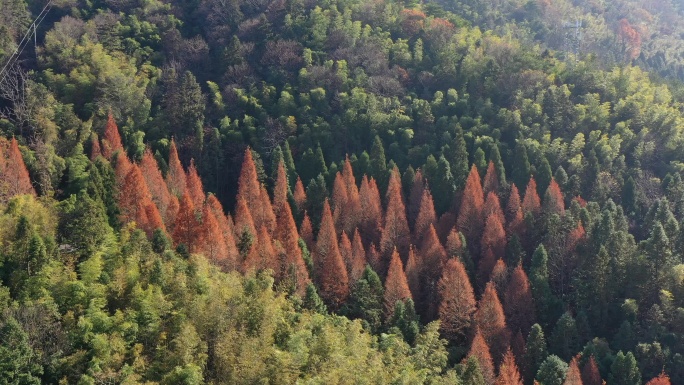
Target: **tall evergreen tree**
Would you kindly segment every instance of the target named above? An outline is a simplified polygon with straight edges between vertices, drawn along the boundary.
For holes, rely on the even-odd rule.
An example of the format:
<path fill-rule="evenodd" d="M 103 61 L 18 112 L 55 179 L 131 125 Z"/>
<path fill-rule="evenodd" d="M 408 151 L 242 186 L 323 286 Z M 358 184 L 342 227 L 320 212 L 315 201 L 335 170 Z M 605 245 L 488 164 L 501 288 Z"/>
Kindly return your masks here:
<path fill-rule="evenodd" d="M 322 297 L 330 309 L 334 310 L 339 309 L 349 295 L 349 283 L 344 262 L 339 251 L 336 232 L 334 225 L 329 203 L 325 199 L 320 229 L 317 238 L 314 256 L 315 281 L 316 281 Z"/>
<path fill-rule="evenodd" d="M 641 375 L 635 358 L 631 351 L 626 354 L 619 350 L 611 367 L 611 371 L 609 377 L 609 383 L 617 385 L 639 385 L 641 382 Z"/>
<path fill-rule="evenodd" d="M 512 179 L 515 184 L 521 188 L 525 187 L 531 175 L 530 165 L 528 157 L 527 150 L 521 138 L 516 141 L 516 145 L 514 149 L 514 155 L 512 171 Z"/>

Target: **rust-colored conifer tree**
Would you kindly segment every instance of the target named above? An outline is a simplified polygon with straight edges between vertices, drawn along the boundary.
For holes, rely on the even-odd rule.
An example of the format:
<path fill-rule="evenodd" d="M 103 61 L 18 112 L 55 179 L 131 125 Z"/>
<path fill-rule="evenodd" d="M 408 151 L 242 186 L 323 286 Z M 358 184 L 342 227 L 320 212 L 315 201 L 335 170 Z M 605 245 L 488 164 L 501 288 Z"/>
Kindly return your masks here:
<path fill-rule="evenodd" d="M 566 252 L 571 253 L 584 241 L 586 240 L 586 232 L 581 222 L 582 221 L 578 221 L 577 227 L 570 231 L 567 237 L 566 243 L 565 244 Z"/>
<path fill-rule="evenodd" d="M 300 226 L 299 234 L 306 244 L 308 249 L 313 252 L 314 243 L 314 239 L 313 228 L 311 220 L 306 211 L 304 211 L 304 217 Z"/>
<path fill-rule="evenodd" d="M 306 202 L 307 198 L 305 189 L 303 184 L 300 178 L 298 176 L 295 186 L 293 194 L 293 198 L 297 209 L 297 215 L 301 214 L 306 206 Z"/>
<path fill-rule="evenodd" d="M 487 246 L 482 252 L 477 268 L 477 279 L 476 283 L 479 290 L 482 290 L 489 279 L 496 264 L 497 258 L 494 253 L 491 247 Z"/>
<path fill-rule="evenodd" d="M 180 208 L 180 204 L 179 199 L 174 195 L 170 195 L 169 205 L 163 217 L 167 219 L 165 223 L 168 230 L 170 234 L 173 234 L 176 219 Z"/>
<path fill-rule="evenodd" d="M 258 234 L 257 233 L 256 227 L 250 212 L 244 199 L 241 198 L 237 200 L 234 217 L 235 221 L 235 226 L 234 226 L 236 242 L 240 242 L 239 241 L 247 231 L 254 238 L 256 238 Z"/>
<path fill-rule="evenodd" d="M 342 230 L 346 231 L 348 234 L 352 234 L 354 230 L 360 223 L 362 217 L 360 196 L 351 164 L 349 158 L 347 157 L 344 164 L 342 174 L 347 194 L 347 203 L 345 209 L 346 212 L 344 216 L 344 220 L 342 224 Z"/>
<path fill-rule="evenodd" d="M 394 249 L 390 263 L 385 283 L 384 302 L 384 311 L 386 319 L 390 319 L 394 313 L 394 308 L 397 301 L 403 301 L 412 297 L 411 294 L 401 260 L 397 251 Z"/>
<path fill-rule="evenodd" d="M 663 372 L 660 375 L 652 379 L 645 384 L 647 385 L 670 385 L 671 383 L 669 376 Z"/>
<path fill-rule="evenodd" d="M 348 200 L 347 191 L 344 180 L 341 173 L 337 172 L 334 180 L 331 198 L 331 208 L 336 229 L 341 232 L 343 230 L 343 226 L 346 219 L 345 216 L 349 213 L 346 209 Z"/>
<path fill-rule="evenodd" d="M 115 152 L 123 150 L 123 147 L 120 134 L 117 126 L 114 120 L 113 116 L 110 111 L 108 118 L 105 128 L 104 135 L 102 142 L 102 152 L 105 158 L 110 159 Z"/>
<path fill-rule="evenodd" d="M 550 183 L 546 191 L 544 198 L 544 208 L 546 212 L 550 214 L 554 214 L 563 215 L 565 211 L 565 206 L 564 201 L 563 194 L 557 182 L 552 178 Z"/>
<path fill-rule="evenodd" d="M 456 227 L 456 216 L 451 212 L 447 211 L 439 217 L 439 220 L 437 220 L 437 226 L 435 226 L 435 230 L 437 230 L 437 235 L 439 236 L 439 240 L 445 243 L 449 234 L 454 227 Z"/>
<path fill-rule="evenodd" d="M 367 250 L 366 259 L 369 265 L 374 271 L 378 271 L 381 267 L 381 256 L 379 251 L 377 247 L 374 243 L 371 243 Z"/>
<path fill-rule="evenodd" d="M 272 204 L 266 188 L 262 184 L 260 191 L 258 206 L 257 204 L 251 205 L 250 211 L 255 219 L 255 226 L 257 223 L 261 226 L 265 226 L 269 233 L 272 234 L 275 232 L 276 223 L 276 219 Z M 250 207 L 249 202 L 247 207 Z"/>
<path fill-rule="evenodd" d="M 348 276 L 352 275 L 351 274 L 351 269 L 353 261 L 353 253 L 351 240 L 350 240 L 345 231 L 342 231 L 339 242 L 339 247 L 340 253 L 345 264 Z"/>
<path fill-rule="evenodd" d="M 502 224 L 498 215 L 493 214 L 487 217 L 481 241 L 480 251 L 490 247 L 496 259 L 503 258 L 505 253 L 506 243 L 506 234 Z"/>
<path fill-rule="evenodd" d="M 541 209 L 541 204 L 540 199 L 537 192 L 537 185 L 535 180 L 532 176 L 528 182 L 521 208 L 524 214 L 528 212 L 538 215 Z"/>
<path fill-rule="evenodd" d="M 356 282 L 362 275 L 364 270 L 367 263 L 366 258 L 366 254 L 360 233 L 358 229 L 356 229 L 353 236 L 352 243 L 352 263 L 350 267 L 349 273 L 349 277 L 350 283 Z"/>
<path fill-rule="evenodd" d="M 521 201 L 518 189 L 516 185 L 512 184 L 508 202 L 506 209 L 507 231 L 508 235 L 516 234 L 520 234 L 523 224 L 524 215 L 522 209 Z"/>
<path fill-rule="evenodd" d="M 486 195 L 490 192 L 498 193 L 499 187 L 499 183 L 497 171 L 493 162 L 490 159 L 488 166 L 485 176 L 483 184 L 483 190 Z"/>
<path fill-rule="evenodd" d="M 487 285 L 478 304 L 476 312 L 474 314 L 474 321 L 490 349 L 493 357 L 499 362 L 510 345 L 510 333 L 507 327 L 503 309 L 496 291 L 494 284 L 490 281 Z"/>
<path fill-rule="evenodd" d="M 441 278 L 438 283 L 438 290 L 440 299 L 439 310 L 439 318 L 441 321 L 441 330 L 445 338 L 453 342 L 462 344 L 466 342 L 466 337 L 471 326 L 472 316 L 476 309 L 476 303 L 472 287 L 464 267 L 460 260 L 456 259 L 449 259 L 445 265 Z"/>
<path fill-rule="evenodd" d="M 467 358 L 474 356 L 478 361 L 480 368 L 482 374 L 486 384 L 493 384 L 495 380 L 494 366 L 491 354 L 488 346 L 480 330 L 476 326 L 476 331 Z"/>
<path fill-rule="evenodd" d="M 499 368 L 499 375 L 497 378 L 495 385 L 523 385 L 518 367 L 516 363 L 516 359 L 512 351 L 510 349 L 506 351 Z"/>
<path fill-rule="evenodd" d="M 169 149 L 169 160 L 168 164 L 169 168 L 166 177 L 166 181 L 170 194 L 180 197 L 184 194 L 187 184 L 186 179 L 186 175 L 179 158 L 175 142 L 172 138 Z"/>
<path fill-rule="evenodd" d="M 464 248 L 462 237 L 462 234 L 454 227 L 449 234 L 447 238 L 445 252 L 446 250 L 448 258 L 463 258 Z"/>
<path fill-rule="evenodd" d="M 349 286 L 348 277 L 343 259 L 339 252 L 337 237 L 330 206 L 327 199 L 324 204 L 321 222 L 316 244 L 314 256 L 314 264 L 315 278 L 322 298 L 331 309 L 336 310 L 345 302 L 349 294 Z"/>
<path fill-rule="evenodd" d="M 581 375 L 578 364 L 578 357 L 573 357 L 569 365 L 563 385 L 583 385 Z"/>
<path fill-rule="evenodd" d="M 420 302 L 420 266 L 417 259 L 415 250 L 412 244 L 409 250 L 405 271 L 409 288 L 415 301 Z M 422 303 L 418 303 L 419 307 Z"/>
<path fill-rule="evenodd" d="M 376 182 L 373 178 L 369 180 L 364 174 L 359 192 L 360 198 L 361 212 L 360 229 L 365 246 L 371 243 L 377 243 L 380 241 L 381 227 L 383 215 L 379 192 Z"/>
<path fill-rule="evenodd" d="M 422 241 L 430 226 L 437 226 L 437 219 L 434 207 L 434 204 L 432 196 L 429 190 L 425 188 L 422 195 L 419 210 L 414 225 L 413 239 L 415 245 L 422 245 Z"/>
<path fill-rule="evenodd" d="M 492 192 L 487 193 L 485 202 L 483 208 L 483 218 L 486 220 L 491 215 L 496 215 L 502 225 L 506 225 L 506 221 L 503 210 L 502 210 L 499 198 L 497 194 Z"/>
<path fill-rule="evenodd" d="M 175 220 L 173 234 L 174 245 L 184 244 L 190 252 L 195 252 L 196 248 L 196 234 L 198 230 L 198 226 L 195 208 L 190 196 L 186 191 L 181 198 L 178 213 Z"/>
<path fill-rule="evenodd" d="M 219 264 L 224 270 L 229 271 L 237 270 L 239 265 L 238 266 L 239 255 L 236 244 L 232 222 L 232 219 L 225 215 L 223 208 L 221 204 L 214 194 L 209 194 L 206 201 L 206 205 L 208 206 L 217 222 L 219 230 L 226 248 L 226 257 L 219 262 Z"/>
<path fill-rule="evenodd" d="M 3 163 L 0 167 L 0 195 L 6 200 L 14 195 L 25 194 L 36 195 L 30 179 L 29 174 L 20 151 L 16 138 L 12 138 L 6 151 L 8 157 L 4 158 L 2 149 L 0 149 L 0 163 Z"/>
<path fill-rule="evenodd" d="M 589 358 L 583 366 L 581 376 L 583 385 L 602 385 L 603 381 L 601 377 L 597 363 L 593 355 L 589 357 Z"/>
<path fill-rule="evenodd" d="M 228 261 L 228 257 L 234 257 L 235 255 L 229 256 L 228 251 L 223 234 L 220 228 L 219 223 L 212 209 L 207 203 L 202 206 L 201 224 L 197 236 L 197 250 L 214 263 L 218 265 L 234 265 L 234 261 Z"/>
<path fill-rule="evenodd" d="M 406 255 L 410 244 L 410 234 L 406 217 L 406 212 L 403 199 L 401 183 L 398 170 L 395 168 L 391 174 L 388 187 L 387 196 L 387 208 L 381 236 L 380 247 L 380 251 L 384 259 L 379 274 L 383 275 L 386 271 L 389 260 L 394 249 L 396 247 L 400 255 Z"/>
<path fill-rule="evenodd" d="M 247 148 L 244 153 L 243 161 L 240 175 L 238 181 L 238 190 L 237 199 L 244 199 L 251 211 L 253 206 L 260 204 L 261 184 L 259 183 L 256 166 L 253 159 L 251 149 Z"/>
<path fill-rule="evenodd" d="M 277 260 L 275 251 L 272 240 L 265 226 L 261 226 L 259 230 L 257 241 L 252 246 L 247 256 L 244 261 L 243 270 L 246 273 L 268 269 L 276 271 L 280 268 Z"/>
<path fill-rule="evenodd" d="M 470 239 L 479 239 L 483 223 L 482 215 L 484 203 L 484 196 L 480 177 L 476 166 L 473 165 L 467 178 L 465 188 L 463 192 L 459 213 L 457 219 L 457 226 L 466 237 L 471 245 Z"/>
<path fill-rule="evenodd" d="M 517 331 L 511 341 L 511 350 L 519 366 L 522 364 L 525 350 L 525 340 L 521 331 L 522 330 L 517 330 Z"/>
<path fill-rule="evenodd" d="M 278 279 L 282 280 L 286 280 L 289 286 L 298 294 L 303 297 L 307 286 L 310 280 L 299 244 L 299 236 L 290 206 L 285 202 L 279 212 L 275 234 L 275 238 L 281 243 L 283 253 L 280 257 L 281 267 L 276 271 Z"/>
<path fill-rule="evenodd" d="M 161 217 L 153 201 L 145 180 L 139 167 L 135 164 L 131 164 L 129 173 L 125 177 L 118 195 L 118 204 L 121 212 L 120 217 L 121 222 L 124 223 L 135 221 L 139 227 L 150 237 L 157 228 L 165 229 Z"/>
<path fill-rule="evenodd" d="M 125 179 L 131 170 L 133 166 L 133 164 L 126 155 L 125 153 L 121 152 L 117 152 L 115 156 L 115 174 L 118 191 L 121 191 L 124 187 L 124 183 Z"/>
<path fill-rule="evenodd" d="M 190 166 L 188 169 L 186 180 L 187 185 L 187 189 L 195 207 L 199 208 L 204 204 L 205 198 L 205 194 L 202 181 L 199 176 L 193 160 L 191 160 Z"/>
<path fill-rule="evenodd" d="M 513 270 L 504 294 L 504 310 L 511 330 L 521 330 L 528 331 L 536 321 L 535 316 L 535 305 L 528 277 L 521 265 L 519 265 Z"/>
<path fill-rule="evenodd" d="M 167 215 L 170 202 L 170 195 L 167 187 L 157 163 L 151 151 L 148 147 L 144 153 L 140 166 L 141 171 L 153 200 L 163 218 L 165 224 L 170 225 Z"/>

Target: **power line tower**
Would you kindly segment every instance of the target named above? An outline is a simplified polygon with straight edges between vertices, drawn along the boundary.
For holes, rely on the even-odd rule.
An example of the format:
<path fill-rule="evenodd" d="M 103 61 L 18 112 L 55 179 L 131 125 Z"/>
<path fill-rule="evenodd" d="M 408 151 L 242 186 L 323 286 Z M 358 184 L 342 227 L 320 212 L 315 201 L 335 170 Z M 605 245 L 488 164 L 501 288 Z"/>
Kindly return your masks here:
<path fill-rule="evenodd" d="M 579 61 L 581 50 L 581 46 L 583 35 L 584 22 L 579 17 L 574 21 L 566 22 L 562 25 L 565 30 L 564 49 L 566 57 L 569 63 L 573 64 Z"/>

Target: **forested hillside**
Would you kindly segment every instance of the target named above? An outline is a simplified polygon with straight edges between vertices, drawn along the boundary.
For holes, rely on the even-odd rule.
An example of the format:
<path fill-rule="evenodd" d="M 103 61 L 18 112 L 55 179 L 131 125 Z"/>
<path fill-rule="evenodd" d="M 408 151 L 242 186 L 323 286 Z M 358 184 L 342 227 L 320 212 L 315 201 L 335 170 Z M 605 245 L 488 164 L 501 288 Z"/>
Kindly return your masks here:
<path fill-rule="evenodd" d="M 434 2 L 269 0 L 101 1 L 55 0 L 32 42 L 0 77 L 0 384 L 130 384 L 357 383 L 499 385 L 624 385 L 684 383 L 684 103 L 681 50 L 684 22 L 681 3 L 673 1 L 466 1 Z M 0 0 L 0 64 L 8 61 L 46 1 Z"/>

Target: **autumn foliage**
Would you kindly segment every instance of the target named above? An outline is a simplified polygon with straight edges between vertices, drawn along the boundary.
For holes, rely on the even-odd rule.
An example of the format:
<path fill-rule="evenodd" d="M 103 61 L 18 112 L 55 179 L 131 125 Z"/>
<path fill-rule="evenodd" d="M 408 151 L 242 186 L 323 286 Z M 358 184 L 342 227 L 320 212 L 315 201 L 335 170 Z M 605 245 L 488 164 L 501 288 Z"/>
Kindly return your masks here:
<path fill-rule="evenodd" d="M 35 195 L 35 191 L 32 185 L 27 168 L 24 162 L 16 139 L 12 138 L 9 143 L 3 139 L 0 140 L 0 200 L 5 201 L 14 195 L 25 194 Z"/>
<path fill-rule="evenodd" d="M 504 309 L 510 329 L 515 332 L 519 330 L 527 332 L 535 322 L 535 306 L 530 284 L 528 277 L 521 265 L 518 265 L 513 271 L 510 277 L 504 296 Z"/>
<path fill-rule="evenodd" d="M 168 164 L 169 168 L 166 178 L 166 182 L 170 193 L 178 197 L 182 196 L 186 189 L 187 184 L 186 179 L 186 175 L 179 158 L 175 142 L 172 138 L 170 145 L 169 152 L 169 160 Z"/>
<path fill-rule="evenodd" d="M 438 283 L 438 289 L 440 301 L 439 308 L 439 315 L 441 322 L 441 331 L 446 338 L 454 342 L 464 342 L 470 327 L 472 316 L 476 309 L 476 303 L 473 290 L 463 264 L 457 259 L 449 259 L 445 265 L 441 278 Z"/>
<path fill-rule="evenodd" d="M 457 219 L 457 226 L 467 239 L 478 239 L 482 228 L 483 220 L 482 215 L 484 204 L 484 196 L 480 177 L 477 168 L 473 165 L 468 176 L 462 198 L 459 213 Z"/>
<path fill-rule="evenodd" d="M 474 314 L 474 321 L 486 342 L 490 348 L 492 356 L 498 360 L 502 359 L 503 355 L 509 347 L 510 339 L 510 333 L 507 328 L 503 309 L 498 297 L 494 284 L 490 281 L 487 285 L 477 306 L 477 310 Z"/>
<path fill-rule="evenodd" d="M 583 385 L 602 385 L 603 382 L 601 376 L 597 363 L 593 355 L 592 355 L 583 366 L 581 374 Z"/>
<path fill-rule="evenodd" d="M 329 203 L 326 199 L 324 205 L 320 228 L 315 247 L 315 252 L 313 256 L 314 262 L 315 279 L 321 296 L 329 307 L 333 309 L 339 308 L 347 298 L 349 294 L 349 283 L 345 265 L 339 250 L 336 232 Z"/>
<path fill-rule="evenodd" d="M 474 356 L 477 360 L 481 371 L 486 384 L 493 384 L 495 381 L 495 375 L 493 362 L 489 347 L 480 330 L 476 326 L 476 331 L 471 346 L 468 357 Z"/>
<path fill-rule="evenodd" d="M 669 385 L 671 384 L 670 379 L 668 375 L 662 372 L 659 376 L 652 379 L 645 384 L 648 385 Z"/>
<path fill-rule="evenodd" d="M 118 128 L 111 112 L 108 114 L 108 119 L 105 127 L 104 136 L 102 140 L 102 153 L 105 158 L 110 159 L 115 152 L 123 150 L 123 147 L 121 137 Z"/>
<path fill-rule="evenodd" d="M 564 380 L 563 385 L 583 385 L 581 375 L 578 364 L 578 357 L 574 357 L 571 361 L 568 368 L 566 375 L 565 382 Z"/>
<path fill-rule="evenodd" d="M 384 309 L 386 317 L 390 319 L 394 312 L 394 308 L 397 301 L 403 301 L 412 297 L 411 294 L 401 260 L 397 251 L 395 250 L 392 255 L 389 266 L 387 276 L 385 283 L 384 302 Z"/>
<path fill-rule="evenodd" d="M 515 357 L 511 350 L 508 350 L 505 354 L 499 368 L 499 374 L 496 381 L 495 385 L 523 385 L 518 367 L 516 363 Z"/>

